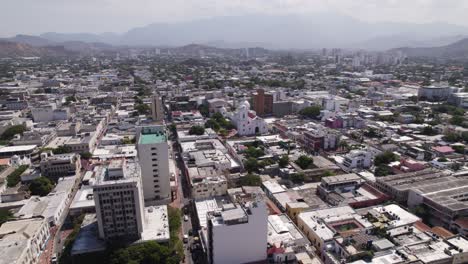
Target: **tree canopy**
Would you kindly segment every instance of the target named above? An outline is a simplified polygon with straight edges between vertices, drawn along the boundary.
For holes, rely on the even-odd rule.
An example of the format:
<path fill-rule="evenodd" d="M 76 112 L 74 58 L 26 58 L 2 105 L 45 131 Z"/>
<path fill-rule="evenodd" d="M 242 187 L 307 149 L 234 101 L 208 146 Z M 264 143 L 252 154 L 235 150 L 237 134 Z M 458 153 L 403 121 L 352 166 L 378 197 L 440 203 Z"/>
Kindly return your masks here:
<path fill-rule="evenodd" d="M 392 162 L 397 160 L 397 157 L 393 152 L 387 151 L 376 156 L 374 160 L 374 165 L 376 166 L 387 165 Z"/>
<path fill-rule="evenodd" d="M 32 195 L 47 196 L 54 187 L 53 183 L 48 178 L 44 177 L 40 177 L 35 179 L 29 184 L 29 191 L 30 191 Z"/>
<path fill-rule="evenodd" d="M 191 135 L 203 135 L 205 132 L 205 128 L 203 126 L 195 125 L 190 128 L 189 133 Z"/>
<path fill-rule="evenodd" d="M 283 155 L 278 161 L 278 163 L 279 167 L 284 168 L 289 164 L 289 157 L 287 155 Z"/>
<path fill-rule="evenodd" d="M 246 170 L 250 173 L 254 172 L 258 172 L 260 167 L 260 164 L 259 164 L 257 159 L 255 158 L 249 158 L 244 162 L 244 166 Z"/>
<path fill-rule="evenodd" d="M 249 173 L 249 174 L 240 178 L 240 182 L 241 186 L 260 186 L 262 183 L 262 181 L 259 175 Z"/>
<path fill-rule="evenodd" d="M 252 147 L 254 146 L 249 146 L 247 150 L 245 152 L 245 156 L 248 158 L 258 158 L 265 155 L 264 151 L 260 148 Z"/>
<path fill-rule="evenodd" d="M 305 170 L 311 168 L 313 164 L 313 159 L 305 155 L 301 155 L 295 162 L 301 169 Z"/>
<path fill-rule="evenodd" d="M 17 134 L 23 134 L 26 129 L 27 128 L 23 125 L 16 125 L 7 129 L 1 134 L 0 139 L 1 140 L 11 140 Z"/>
<path fill-rule="evenodd" d="M 23 173 L 28 167 L 28 165 L 21 165 L 14 171 L 7 176 L 7 186 L 9 187 L 13 187 L 17 185 L 21 180 L 21 176 Z"/>
<path fill-rule="evenodd" d="M 313 105 L 305 108 L 299 111 L 299 114 L 305 117 L 310 118 L 317 118 L 320 114 L 321 109 L 320 106 Z"/>
<path fill-rule="evenodd" d="M 298 174 L 293 174 L 290 176 L 290 180 L 294 183 L 300 183 L 304 182 L 305 178 L 305 175 L 302 173 L 296 173 Z"/>

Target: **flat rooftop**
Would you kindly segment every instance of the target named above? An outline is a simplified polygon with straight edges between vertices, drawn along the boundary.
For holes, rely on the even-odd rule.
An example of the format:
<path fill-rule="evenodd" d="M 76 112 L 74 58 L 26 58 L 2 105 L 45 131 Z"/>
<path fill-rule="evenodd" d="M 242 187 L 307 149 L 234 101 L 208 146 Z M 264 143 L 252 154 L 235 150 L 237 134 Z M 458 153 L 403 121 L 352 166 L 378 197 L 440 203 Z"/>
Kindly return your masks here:
<path fill-rule="evenodd" d="M 160 143 L 168 141 L 167 140 L 166 134 L 162 132 L 157 132 L 159 133 L 149 133 L 141 134 L 140 138 L 139 139 L 139 144 L 155 144 Z"/>
<path fill-rule="evenodd" d="M 144 221 L 145 221 L 141 239 L 143 241 L 150 241 L 165 242 L 170 239 L 169 224 L 167 206 L 163 205 L 161 206 L 153 206 L 145 207 L 145 217 Z"/>

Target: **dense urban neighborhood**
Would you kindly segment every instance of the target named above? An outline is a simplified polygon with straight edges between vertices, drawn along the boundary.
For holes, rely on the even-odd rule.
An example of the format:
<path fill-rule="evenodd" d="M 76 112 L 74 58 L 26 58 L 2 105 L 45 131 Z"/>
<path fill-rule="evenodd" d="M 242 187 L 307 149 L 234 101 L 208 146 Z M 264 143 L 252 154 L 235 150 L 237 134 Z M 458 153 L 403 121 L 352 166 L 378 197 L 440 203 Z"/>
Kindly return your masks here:
<path fill-rule="evenodd" d="M 194 263 L 233 264 L 243 263 L 358 264 L 370 263 L 385 264 L 414 263 L 423 264 L 468 263 L 468 165 L 467 158 L 468 128 L 468 62 L 451 58 L 434 59 L 409 56 L 404 50 L 377 52 L 326 49 L 311 51 L 285 51 L 256 48 L 225 49 L 193 44 L 176 48 L 145 48 L 96 49 L 77 52 L 43 52 L 26 56 L 4 56 L 0 63 L 0 264 L 53 263 Z"/>

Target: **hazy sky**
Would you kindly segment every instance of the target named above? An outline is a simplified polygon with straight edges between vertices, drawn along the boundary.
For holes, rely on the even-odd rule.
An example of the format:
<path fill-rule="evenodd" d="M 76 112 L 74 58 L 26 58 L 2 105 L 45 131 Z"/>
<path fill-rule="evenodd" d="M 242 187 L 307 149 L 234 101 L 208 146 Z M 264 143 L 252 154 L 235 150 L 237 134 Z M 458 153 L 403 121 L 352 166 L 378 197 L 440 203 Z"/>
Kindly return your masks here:
<path fill-rule="evenodd" d="M 431 22 L 445 22 L 468 26 L 468 18 L 466 12 L 468 8 L 468 0 L 0 0 L 1 13 L 0 18 L 0 36 L 12 36 L 18 34 L 36 34 L 53 31 L 58 32 L 123 32 L 133 27 L 142 26 L 152 23 L 185 21 L 216 16 L 255 14 L 293 14 L 297 13 L 308 14 L 331 12 L 342 13 L 366 21 L 384 21 L 424 23 Z"/>

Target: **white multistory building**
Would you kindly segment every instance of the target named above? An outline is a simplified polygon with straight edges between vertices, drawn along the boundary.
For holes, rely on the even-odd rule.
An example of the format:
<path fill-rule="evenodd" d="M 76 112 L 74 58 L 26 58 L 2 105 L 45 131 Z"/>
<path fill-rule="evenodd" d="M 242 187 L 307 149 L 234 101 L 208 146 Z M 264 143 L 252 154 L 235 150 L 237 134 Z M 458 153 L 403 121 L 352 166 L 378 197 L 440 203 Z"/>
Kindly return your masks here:
<path fill-rule="evenodd" d="M 243 136 L 249 136 L 259 134 L 263 134 L 267 133 L 268 129 L 267 125 L 264 119 L 256 115 L 255 111 L 250 110 L 250 105 L 247 101 L 243 101 L 239 106 L 236 112 L 230 114 L 229 117 L 237 128 L 238 135 Z"/>
<path fill-rule="evenodd" d="M 373 157 L 372 152 L 365 150 L 352 150 L 344 157 L 342 165 L 347 169 L 352 169 L 357 168 L 361 169 L 364 168 L 368 168 L 372 166 L 372 159 Z"/>
<path fill-rule="evenodd" d="M 242 193 L 233 198 L 232 203 L 224 203 L 221 211 L 208 212 L 207 227 L 206 245 L 208 257 L 208 262 L 215 264 L 221 263 L 226 264 L 248 263 L 264 261 L 267 259 L 267 255 L 268 215 L 266 205 L 262 197 Z"/>
<path fill-rule="evenodd" d="M 145 204 L 150 205 L 169 203 L 171 200 L 170 175 L 169 168 L 169 149 L 165 127 L 160 125 L 141 127 L 137 128 L 137 145 L 138 157 L 141 168 L 143 187 L 143 192 Z"/>
<path fill-rule="evenodd" d="M 99 231 L 99 237 L 103 239 L 111 239 L 117 237 L 124 237 L 128 238 L 139 239 L 143 231 L 143 225 L 144 205 L 141 184 L 140 169 L 137 162 L 125 162 L 125 160 L 120 159 L 111 161 L 107 166 L 103 166 L 97 167 L 96 176 L 96 181 L 93 187 L 93 193 L 96 209 Z"/>

